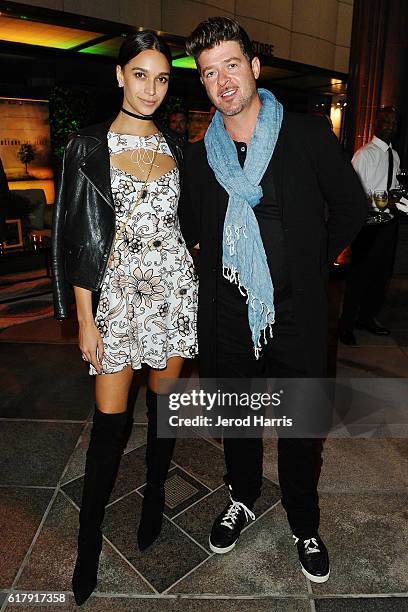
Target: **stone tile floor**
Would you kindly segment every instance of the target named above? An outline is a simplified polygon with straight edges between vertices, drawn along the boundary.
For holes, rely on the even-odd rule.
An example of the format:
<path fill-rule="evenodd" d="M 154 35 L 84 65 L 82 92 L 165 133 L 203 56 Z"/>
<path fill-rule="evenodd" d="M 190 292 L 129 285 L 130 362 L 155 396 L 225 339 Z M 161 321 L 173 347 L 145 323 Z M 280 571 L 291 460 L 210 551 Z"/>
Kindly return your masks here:
<path fill-rule="evenodd" d="M 245 530 L 235 550 L 224 556 L 215 555 L 208 549 L 208 530 L 228 497 L 222 479 L 224 468 L 221 446 L 212 440 L 179 440 L 167 483 L 167 501 L 163 531 L 156 544 L 143 554 L 136 547 L 136 532 L 143 494 L 145 437 L 144 397 L 141 390 L 135 404 L 136 423 L 121 464 L 120 473 L 106 513 L 98 587 L 83 609 L 101 612 L 105 611 L 278 612 L 408 612 L 408 440 L 403 438 L 360 439 L 329 439 L 326 443 L 320 489 L 322 515 L 321 532 L 331 554 L 332 574 L 326 585 L 311 584 L 299 570 L 297 557 L 280 499 L 276 461 L 276 439 L 265 440 L 264 480 L 263 493 L 256 507 L 257 521 Z M 69 583 L 75 558 L 76 535 L 85 456 L 89 435 L 92 400 L 92 381 L 87 376 L 73 344 L 25 343 L 0 342 L 0 509 L 0 610 L 76 610 Z M 382 322 L 393 328 L 392 337 L 382 340 L 359 332 L 360 347 L 335 346 L 338 375 L 348 377 L 408 377 L 408 324 L 405 305 L 399 292 L 383 312 Z M 47 593 L 63 593 L 66 601 L 49 604 L 8 602 L 9 596 L 22 599 L 23 593 Z"/>

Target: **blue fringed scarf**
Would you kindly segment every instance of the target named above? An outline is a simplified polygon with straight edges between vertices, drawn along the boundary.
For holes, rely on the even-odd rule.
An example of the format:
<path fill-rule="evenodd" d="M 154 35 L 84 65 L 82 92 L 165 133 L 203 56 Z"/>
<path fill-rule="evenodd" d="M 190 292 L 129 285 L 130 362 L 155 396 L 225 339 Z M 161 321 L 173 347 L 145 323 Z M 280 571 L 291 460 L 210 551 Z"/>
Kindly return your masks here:
<path fill-rule="evenodd" d="M 259 228 L 253 209 L 259 202 L 263 194 L 260 182 L 268 166 L 278 138 L 283 116 L 283 108 L 272 93 L 264 89 L 259 89 L 258 93 L 262 104 L 254 131 L 247 149 L 247 154 L 243 169 L 239 163 L 235 145 L 225 128 L 222 114 L 217 110 L 204 138 L 208 162 L 220 184 L 230 195 L 223 229 L 223 275 L 231 282 L 237 284 L 241 293 L 247 297 L 249 326 L 251 330 L 256 358 L 258 358 L 261 348 L 261 332 L 266 343 L 266 332 L 269 327 L 271 337 L 275 314 L 273 285 Z"/>

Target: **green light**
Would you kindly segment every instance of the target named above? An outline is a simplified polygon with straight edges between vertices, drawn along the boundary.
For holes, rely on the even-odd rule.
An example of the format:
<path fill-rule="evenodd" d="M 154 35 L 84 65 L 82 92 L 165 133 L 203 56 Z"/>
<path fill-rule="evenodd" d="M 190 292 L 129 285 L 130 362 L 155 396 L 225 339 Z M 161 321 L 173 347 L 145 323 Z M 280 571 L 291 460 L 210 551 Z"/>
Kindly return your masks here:
<path fill-rule="evenodd" d="M 94 46 L 79 50 L 79 53 L 93 54 L 98 55 L 112 56 L 113 54 L 111 50 L 106 48 L 102 45 L 101 45 Z"/>
<path fill-rule="evenodd" d="M 176 68 L 191 69 L 196 69 L 196 65 L 195 61 L 192 57 L 186 56 L 188 57 L 177 58 L 179 59 L 174 59 L 172 62 L 172 66 Z"/>
<path fill-rule="evenodd" d="M 26 20 L 29 18 L 26 16 L 21 15 L 20 18 L 21 19 Z"/>
<path fill-rule="evenodd" d="M 80 50 L 79 53 L 91 54 L 107 56 L 113 57 L 117 57 L 120 46 L 123 41 L 123 37 L 119 36 L 108 40 L 85 48 Z"/>

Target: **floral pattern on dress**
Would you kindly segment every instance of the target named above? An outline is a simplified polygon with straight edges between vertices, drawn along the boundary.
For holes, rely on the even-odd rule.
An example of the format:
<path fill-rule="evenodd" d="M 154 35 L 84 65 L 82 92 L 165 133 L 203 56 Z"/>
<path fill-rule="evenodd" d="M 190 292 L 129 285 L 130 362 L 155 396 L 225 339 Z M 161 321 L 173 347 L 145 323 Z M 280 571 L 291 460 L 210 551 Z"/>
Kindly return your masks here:
<path fill-rule="evenodd" d="M 178 356 L 192 359 L 197 353 L 197 336 L 196 327 L 198 282 L 192 259 L 181 234 L 177 213 L 179 194 L 179 171 L 175 167 L 147 185 L 148 193 L 145 199 L 141 201 L 123 230 L 118 233 L 107 267 L 102 285 L 95 321 L 104 341 L 104 355 L 102 361 L 102 372 L 106 374 L 120 371 L 129 365 L 134 369 L 139 369 L 145 363 L 156 369 L 165 369 L 169 357 Z M 119 230 L 136 200 L 143 183 L 136 177 L 111 165 L 111 183 L 116 215 L 116 229 Z M 153 151 L 157 148 L 157 135 L 139 137 L 108 132 L 108 144 L 111 155 L 139 147 Z M 172 155 L 166 141 L 162 138 L 158 152 Z M 89 374 L 97 374 L 91 364 Z"/>

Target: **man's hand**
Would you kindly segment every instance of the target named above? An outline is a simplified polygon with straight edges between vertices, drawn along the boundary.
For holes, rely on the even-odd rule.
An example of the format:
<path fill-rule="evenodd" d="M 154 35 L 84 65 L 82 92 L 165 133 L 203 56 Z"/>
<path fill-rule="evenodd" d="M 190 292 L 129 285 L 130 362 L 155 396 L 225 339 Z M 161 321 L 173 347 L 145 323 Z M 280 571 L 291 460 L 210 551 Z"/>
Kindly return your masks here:
<path fill-rule="evenodd" d="M 408 214 L 408 199 L 404 197 L 401 197 L 399 201 L 396 204 L 396 208 L 402 212 L 406 214 Z"/>
<path fill-rule="evenodd" d="M 391 192 L 388 197 L 388 206 L 389 210 L 394 211 L 396 210 L 396 206 L 400 199 L 400 195 L 399 193 Z"/>

